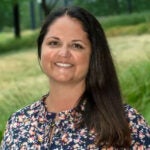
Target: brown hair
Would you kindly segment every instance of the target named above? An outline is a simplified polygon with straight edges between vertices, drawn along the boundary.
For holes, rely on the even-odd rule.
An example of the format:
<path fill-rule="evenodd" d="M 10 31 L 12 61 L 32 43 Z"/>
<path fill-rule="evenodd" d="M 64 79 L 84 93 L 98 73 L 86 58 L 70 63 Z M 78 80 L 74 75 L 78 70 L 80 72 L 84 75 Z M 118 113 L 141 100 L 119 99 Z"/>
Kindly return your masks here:
<path fill-rule="evenodd" d="M 87 100 L 84 111 L 80 110 L 83 115 L 83 119 L 80 125 L 84 125 L 88 127 L 89 130 L 94 129 L 97 134 L 96 141 L 97 145 L 101 145 L 102 143 L 107 147 L 113 146 L 117 148 L 126 148 L 130 146 L 131 139 L 130 138 L 130 132 L 129 128 L 125 114 L 120 90 L 118 80 L 113 62 L 108 44 L 103 30 L 100 24 L 95 17 L 85 10 L 79 7 L 71 7 L 59 9 L 54 12 L 49 14 L 46 20 L 41 29 L 41 31 L 37 41 L 38 47 L 38 56 L 40 60 L 41 54 L 41 46 L 45 35 L 46 35 L 48 27 L 53 23 L 53 21 L 62 16 L 65 15 L 78 19 L 82 24 L 84 29 L 87 34 L 92 46 L 92 50 L 90 62 L 89 69 L 86 79 L 86 87 L 85 91 L 81 97 L 78 106 L 86 99 Z"/>

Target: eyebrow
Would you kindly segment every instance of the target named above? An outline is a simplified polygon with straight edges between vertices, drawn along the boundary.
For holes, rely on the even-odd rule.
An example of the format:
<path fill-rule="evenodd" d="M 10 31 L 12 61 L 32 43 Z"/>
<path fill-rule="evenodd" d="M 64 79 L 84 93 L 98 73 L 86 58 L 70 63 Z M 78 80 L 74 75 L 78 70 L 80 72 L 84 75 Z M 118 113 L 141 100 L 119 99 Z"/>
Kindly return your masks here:
<path fill-rule="evenodd" d="M 84 45 L 88 45 L 86 44 L 88 43 L 82 40 L 72 40 L 72 42 L 80 42 L 84 44 Z"/>
<path fill-rule="evenodd" d="M 62 40 L 58 37 L 52 36 L 50 36 L 46 38 L 48 39 L 46 40 L 53 38 L 51 39 Z M 86 45 L 88 44 L 82 40 L 78 39 L 74 40 L 71 41 L 73 42 L 81 42 L 85 44 Z"/>
<path fill-rule="evenodd" d="M 80 40 L 72 40 L 72 42 L 83 42 L 84 44 L 84 41 Z"/>
<path fill-rule="evenodd" d="M 59 38 L 54 36 L 49 36 L 51 37 L 47 37 L 47 39 L 54 38 L 52 39 L 61 40 Z"/>

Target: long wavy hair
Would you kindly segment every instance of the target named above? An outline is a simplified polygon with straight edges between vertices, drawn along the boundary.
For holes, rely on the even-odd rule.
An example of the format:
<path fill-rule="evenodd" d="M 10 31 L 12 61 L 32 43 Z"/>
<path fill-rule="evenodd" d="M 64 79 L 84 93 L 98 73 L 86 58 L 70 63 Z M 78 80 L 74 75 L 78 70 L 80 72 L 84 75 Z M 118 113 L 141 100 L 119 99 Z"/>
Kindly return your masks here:
<path fill-rule="evenodd" d="M 38 54 L 39 60 L 41 57 L 41 46 L 44 38 L 47 32 L 49 26 L 57 19 L 67 14 L 70 17 L 75 18 L 81 22 L 83 29 L 87 34 L 92 46 L 92 50 L 89 67 L 88 73 L 86 79 L 86 87 L 85 91 L 81 97 L 77 109 L 80 105 L 86 98 L 85 110 L 83 111 L 79 109 L 83 116 L 83 119 L 79 126 L 85 125 L 89 130 L 94 129 L 97 135 L 95 139 L 96 144 L 99 146 L 103 144 L 106 148 L 112 146 L 119 148 L 128 148 L 131 143 L 129 126 L 126 118 L 124 109 L 120 90 L 118 80 L 112 58 L 105 34 L 99 22 L 94 16 L 84 9 L 79 7 L 71 6 L 73 7 L 67 7 L 56 10 L 48 15 L 41 29 L 39 36 L 37 40 L 38 50 Z"/>

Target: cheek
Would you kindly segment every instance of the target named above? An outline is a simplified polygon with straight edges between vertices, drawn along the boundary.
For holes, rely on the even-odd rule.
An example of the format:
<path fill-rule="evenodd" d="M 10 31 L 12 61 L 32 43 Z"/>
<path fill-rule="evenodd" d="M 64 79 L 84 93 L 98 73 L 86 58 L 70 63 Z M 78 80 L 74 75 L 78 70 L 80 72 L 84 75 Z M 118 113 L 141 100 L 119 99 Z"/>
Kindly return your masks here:
<path fill-rule="evenodd" d="M 52 60 L 54 56 L 55 55 L 53 51 L 45 49 L 43 49 L 41 53 L 41 60 L 44 64 L 44 62 L 47 63 L 51 61 L 52 61 Z"/>
<path fill-rule="evenodd" d="M 41 55 L 41 59 L 40 63 L 43 70 L 44 70 L 49 66 L 51 58 L 51 54 L 47 51 L 46 50 L 42 50 Z"/>
<path fill-rule="evenodd" d="M 81 66 L 83 70 L 87 72 L 89 67 L 90 55 L 88 54 L 89 55 L 84 56 L 86 55 L 82 56 L 79 60 L 81 61 L 78 61 L 80 66 Z"/>
<path fill-rule="evenodd" d="M 47 55 L 44 55 L 46 54 L 42 52 L 41 57 L 41 63 L 42 69 L 44 67 L 47 61 Z"/>

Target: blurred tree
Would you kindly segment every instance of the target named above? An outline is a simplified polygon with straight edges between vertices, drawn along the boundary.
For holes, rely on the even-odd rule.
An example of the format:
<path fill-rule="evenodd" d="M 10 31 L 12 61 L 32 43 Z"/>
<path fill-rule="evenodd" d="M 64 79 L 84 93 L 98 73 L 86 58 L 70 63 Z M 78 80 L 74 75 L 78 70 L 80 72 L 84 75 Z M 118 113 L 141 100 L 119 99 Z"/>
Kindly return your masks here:
<path fill-rule="evenodd" d="M 44 11 L 45 16 L 47 16 L 52 10 L 56 5 L 57 4 L 59 0 L 42 0 L 41 4 Z"/>
<path fill-rule="evenodd" d="M 127 8 L 129 13 L 132 13 L 133 11 L 133 9 L 132 0 L 127 0 Z"/>
<path fill-rule="evenodd" d="M 119 14 L 120 13 L 119 2 L 118 0 L 113 0 L 114 6 L 114 7 L 116 14 Z"/>
<path fill-rule="evenodd" d="M 72 5 L 74 0 L 64 0 L 64 5 L 65 7 L 68 6 Z"/>
<path fill-rule="evenodd" d="M 85 8 L 91 12 L 95 15 L 100 16 L 112 15 L 126 13 L 138 12 L 142 11 L 149 10 L 150 6 L 150 0 L 88 0 L 84 1 L 78 0 L 74 0 L 74 4 L 82 7 Z"/>
<path fill-rule="evenodd" d="M 44 16 L 45 15 L 51 11 L 55 6 L 72 5 L 77 5 L 89 10 L 92 13 L 97 16 L 115 15 L 119 13 L 120 14 L 131 12 L 134 12 L 149 11 L 150 5 L 150 0 L 17 0 L 18 5 L 19 6 L 17 15 L 20 16 L 19 20 L 20 26 L 19 26 L 22 30 L 25 29 L 29 29 L 31 28 L 31 22 L 35 19 L 36 24 L 34 24 L 32 24 L 32 28 L 35 25 L 37 26 L 36 27 L 40 25 L 43 20 Z M 14 3 L 16 0 L 0 0 L 0 12 L 1 16 L 0 27 L 0 31 L 7 31 L 11 32 L 14 27 L 14 15 L 14 9 L 16 10 Z M 34 6 L 30 6 L 32 5 L 30 2 L 34 3 Z M 34 7 L 33 10 L 31 10 L 31 7 Z M 31 16 L 33 17 L 31 20 Z M 40 3 L 37 2 L 40 1 Z M 45 10 L 44 12 L 42 11 Z"/>
<path fill-rule="evenodd" d="M 7 26 L 7 28 L 12 26 L 13 24 L 12 25 L 13 20 L 12 13 L 12 9 L 11 0 L 6 0 L 8 1 L 4 0 L 1 0 L 0 3 L 0 11 L 1 17 L 0 26 L 0 30 L 3 30 L 4 26 Z"/>
<path fill-rule="evenodd" d="M 35 6 L 34 2 L 36 2 L 34 0 L 30 0 L 30 7 L 31 21 L 31 29 L 35 29 L 36 28 L 35 15 Z"/>
<path fill-rule="evenodd" d="M 64 6 L 68 6 L 68 0 L 64 0 Z"/>
<path fill-rule="evenodd" d="M 40 25 L 42 23 L 43 19 L 43 14 L 42 3 L 41 5 L 42 1 L 43 0 L 37 0 L 38 6 L 38 12 L 37 13 L 39 17 Z"/>
<path fill-rule="evenodd" d="M 15 37 L 18 38 L 21 36 L 20 29 L 20 19 L 19 6 L 18 0 L 13 0 L 13 11 L 14 23 L 14 27 Z"/>

